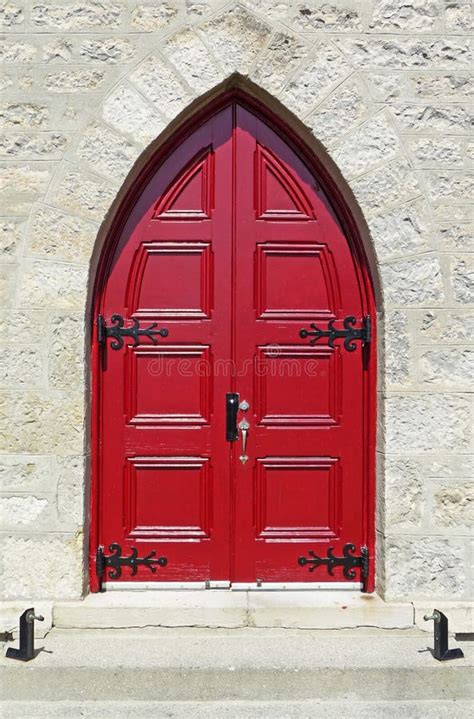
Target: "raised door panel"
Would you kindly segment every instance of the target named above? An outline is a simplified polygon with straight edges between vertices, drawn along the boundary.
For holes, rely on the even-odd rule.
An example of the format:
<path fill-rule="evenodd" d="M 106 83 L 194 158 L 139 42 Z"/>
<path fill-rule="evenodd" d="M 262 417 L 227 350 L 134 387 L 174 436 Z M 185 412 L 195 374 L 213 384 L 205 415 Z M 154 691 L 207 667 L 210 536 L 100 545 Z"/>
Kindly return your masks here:
<path fill-rule="evenodd" d="M 121 351 L 112 351 L 109 345 L 103 354 L 102 373 L 101 487 L 101 544 L 119 543 L 125 552 L 135 546 L 140 556 L 151 551 L 169 560 L 152 575 L 146 567 L 139 565 L 135 581 L 182 581 L 220 579 L 229 577 L 229 451 L 222 439 L 225 435 L 225 408 L 214 399 L 225 396 L 228 379 L 211 371 L 215 361 L 228 360 L 231 342 L 230 309 L 232 208 L 231 203 L 232 111 L 228 107 L 184 138 L 159 166 L 130 210 L 112 260 L 99 312 L 108 320 L 115 312 L 124 316 L 126 327 L 134 319 L 143 329 L 154 324 L 169 331 L 167 337 L 157 337 L 155 344 L 145 336 L 136 347 L 127 337 Z M 123 572 L 120 582 L 129 579 Z"/>
<path fill-rule="evenodd" d="M 298 558 L 312 549 L 324 555 L 330 541 L 337 551 L 347 541 L 360 546 L 363 538 L 363 361 L 360 343 L 353 354 L 338 344 L 331 348 L 325 338 L 310 345 L 311 337 L 303 338 L 299 332 L 314 323 L 325 328 L 331 320 L 339 324 L 348 313 L 363 318 L 362 304 L 354 257 L 329 202 L 305 163 L 267 124 L 243 108 L 238 108 L 236 133 L 237 148 L 236 259 L 236 343 L 238 366 L 253 368 L 238 378 L 239 391 L 249 401 L 247 454 L 249 459 L 242 465 L 238 447 L 234 453 L 236 521 L 241 536 L 235 538 L 235 580 L 242 582 L 268 581 L 303 582 L 340 580 L 338 573 L 313 575 L 298 564 Z M 249 286 L 247 267 L 253 268 L 253 287 Z"/>

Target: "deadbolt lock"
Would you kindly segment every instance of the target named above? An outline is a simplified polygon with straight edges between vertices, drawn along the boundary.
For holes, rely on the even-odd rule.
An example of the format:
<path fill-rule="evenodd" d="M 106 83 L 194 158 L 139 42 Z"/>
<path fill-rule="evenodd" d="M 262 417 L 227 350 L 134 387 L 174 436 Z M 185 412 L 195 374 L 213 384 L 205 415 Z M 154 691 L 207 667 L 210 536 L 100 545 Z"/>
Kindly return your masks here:
<path fill-rule="evenodd" d="M 245 400 L 242 400 L 239 405 L 239 409 L 244 412 L 246 412 L 249 408 L 250 407 L 249 403 Z"/>

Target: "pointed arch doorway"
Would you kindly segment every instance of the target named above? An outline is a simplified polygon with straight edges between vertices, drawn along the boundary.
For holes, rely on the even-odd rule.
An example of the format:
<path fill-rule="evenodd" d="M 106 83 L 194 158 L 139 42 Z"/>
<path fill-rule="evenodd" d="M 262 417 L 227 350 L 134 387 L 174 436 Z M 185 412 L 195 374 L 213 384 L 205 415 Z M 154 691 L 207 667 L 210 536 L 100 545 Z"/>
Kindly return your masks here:
<path fill-rule="evenodd" d="M 374 301 L 367 265 L 356 232 L 338 210 L 338 194 L 322 186 L 316 166 L 276 116 L 238 91 L 221 98 L 148 165 L 117 213 L 101 260 L 94 297 L 92 355 L 93 389 L 93 457 L 90 580 L 93 592 L 105 584 L 201 583 L 205 586 L 262 586 L 280 584 L 360 583 L 370 591 L 373 587 L 373 501 L 375 348 L 373 342 Z"/>

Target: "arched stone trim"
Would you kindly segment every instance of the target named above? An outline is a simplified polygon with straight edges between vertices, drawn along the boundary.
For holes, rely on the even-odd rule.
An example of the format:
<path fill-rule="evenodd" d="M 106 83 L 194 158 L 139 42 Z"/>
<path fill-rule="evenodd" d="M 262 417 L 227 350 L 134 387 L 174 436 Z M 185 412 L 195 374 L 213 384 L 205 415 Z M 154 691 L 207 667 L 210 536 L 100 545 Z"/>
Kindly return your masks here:
<path fill-rule="evenodd" d="M 187 106 L 193 111 L 227 81 L 243 83 L 275 108 L 317 154 L 325 150 L 328 170 L 334 174 L 364 229 L 366 222 L 371 234 L 363 231 L 374 278 L 380 277 L 378 300 L 385 309 L 384 351 L 380 351 L 380 393 L 386 404 L 380 413 L 378 511 L 379 548 L 379 590 L 391 599 L 426 593 L 426 573 L 416 571 L 440 556 L 450 570 L 439 578 L 434 570 L 428 596 L 464 597 L 464 541 L 438 532 L 420 516 L 425 494 L 422 474 L 430 471 L 422 456 L 436 448 L 461 454 L 466 451 L 469 418 L 467 398 L 457 393 L 460 383 L 435 385 L 441 389 L 433 394 L 428 381 L 413 368 L 420 351 L 414 339 L 433 308 L 441 308 L 439 319 L 447 331 L 455 307 L 467 302 L 461 282 L 467 271 L 467 257 L 440 254 L 429 228 L 434 203 L 439 209 L 445 197 L 457 199 L 453 177 L 426 176 L 413 168 L 413 153 L 399 130 L 415 119 L 403 107 L 395 118 L 387 103 L 394 88 L 382 71 L 392 51 L 383 39 L 375 39 L 369 49 L 365 41 L 348 35 L 334 36 L 301 32 L 301 20 L 291 19 L 292 30 L 270 9 L 266 19 L 233 2 L 223 11 L 183 26 L 178 18 L 149 42 L 144 42 L 139 61 L 121 74 L 111 69 L 107 93 L 76 107 L 82 122 L 67 150 L 57 150 L 54 162 L 11 168 L 9 178 L 28 217 L 15 271 L 7 287 L 7 303 L 14 311 L 9 331 L 21 330 L 37 338 L 48 361 L 47 379 L 35 381 L 29 395 L 5 392 L 5 452 L 41 454 L 57 478 L 60 513 L 46 528 L 60 534 L 34 542 L 28 537 L 8 540 L 19 565 L 61 545 L 68 558 L 66 572 L 51 556 L 48 582 L 36 579 L 25 592 L 60 597 L 77 596 L 83 586 L 83 529 L 84 465 L 88 452 L 88 434 L 83 419 L 86 408 L 88 374 L 84 359 L 84 311 L 89 282 L 100 246 L 94 247 L 98 231 L 119 199 L 124 180 L 138 163 L 182 121 Z M 408 66 L 409 42 L 402 41 L 393 62 Z M 379 80 L 367 87 L 366 63 L 379 69 Z M 449 62 L 434 42 L 428 51 L 442 63 Z M 443 372 L 425 353 L 428 371 Z M 412 563 L 413 536 L 422 537 Z M 35 330 L 35 321 L 45 329 L 47 340 Z M 9 428 L 12 422 L 22 428 L 13 435 Z M 60 81 L 53 73 L 47 77 L 51 85 Z"/>

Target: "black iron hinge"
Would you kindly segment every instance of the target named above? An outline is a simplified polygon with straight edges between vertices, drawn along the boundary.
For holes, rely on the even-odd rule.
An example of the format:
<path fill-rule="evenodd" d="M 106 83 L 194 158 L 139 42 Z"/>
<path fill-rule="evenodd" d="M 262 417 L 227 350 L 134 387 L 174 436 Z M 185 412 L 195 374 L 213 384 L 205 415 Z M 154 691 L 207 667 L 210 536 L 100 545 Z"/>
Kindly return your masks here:
<path fill-rule="evenodd" d="M 360 555 L 355 555 L 356 548 L 354 544 L 346 543 L 343 548 L 341 557 L 334 556 L 334 547 L 329 547 L 325 558 L 318 557 L 312 550 L 308 550 L 309 557 L 301 556 L 297 559 L 299 566 L 303 567 L 309 565 L 309 572 L 313 572 L 317 568 L 321 566 L 326 566 L 329 575 L 333 576 L 335 567 L 339 566 L 343 567 L 343 575 L 346 580 L 354 580 L 356 576 L 356 568 L 360 567 L 360 575 L 362 586 L 362 590 L 365 591 L 369 572 L 369 551 L 366 545 L 362 546 Z"/>
<path fill-rule="evenodd" d="M 358 328 L 355 327 L 357 320 L 355 316 L 348 316 L 343 319 L 343 328 L 339 329 L 334 327 L 335 320 L 329 321 L 327 330 L 318 328 L 314 322 L 310 324 L 311 330 L 301 329 L 299 332 L 300 337 L 304 339 L 311 336 L 310 345 L 314 345 L 321 337 L 327 337 L 329 346 L 333 349 L 335 340 L 340 339 L 344 339 L 344 348 L 348 351 L 354 351 L 356 348 L 355 340 L 360 340 L 363 346 L 369 344 L 371 340 L 371 318 L 367 314 L 362 321 L 362 327 Z"/>
<path fill-rule="evenodd" d="M 110 345 L 111 349 L 118 350 L 122 348 L 124 343 L 123 337 L 131 337 L 133 340 L 133 346 L 138 346 L 140 343 L 140 337 L 147 336 L 153 344 L 157 344 L 156 334 L 162 337 L 167 337 L 169 333 L 168 329 L 164 328 L 157 330 L 157 323 L 154 323 L 149 326 L 144 328 L 140 328 L 137 318 L 132 318 L 132 325 L 124 328 L 125 320 L 120 314 L 115 314 L 111 316 L 112 326 L 108 326 L 103 316 L 99 315 L 97 319 L 97 339 L 100 344 L 105 344 L 107 337 L 113 337 L 112 341 Z"/>
<path fill-rule="evenodd" d="M 106 568 L 111 567 L 107 577 L 112 580 L 120 578 L 122 574 L 122 567 L 127 566 L 131 568 L 131 576 L 135 576 L 140 565 L 145 566 L 150 569 L 152 573 L 156 573 L 156 566 L 165 567 L 168 562 L 167 558 L 163 556 L 153 560 L 157 552 L 152 551 L 144 557 L 138 557 L 138 551 L 136 547 L 130 547 L 131 553 L 129 556 L 122 556 L 122 550 L 120 545 L 116 543 L 109 544 L 110 555 L 104 554 L 104 546 L 98 546 L 96 554 L 96 575 L 101 582 L 105 576 Z"/>

